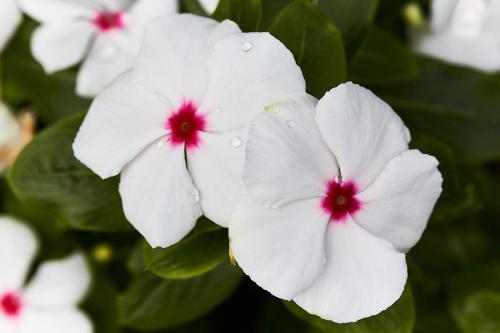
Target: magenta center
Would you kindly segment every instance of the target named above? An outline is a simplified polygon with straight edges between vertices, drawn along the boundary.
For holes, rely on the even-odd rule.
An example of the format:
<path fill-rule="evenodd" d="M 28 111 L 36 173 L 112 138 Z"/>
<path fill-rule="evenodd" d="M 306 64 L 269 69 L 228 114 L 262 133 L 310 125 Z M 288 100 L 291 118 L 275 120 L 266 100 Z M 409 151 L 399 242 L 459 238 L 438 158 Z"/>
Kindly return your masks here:
<path fill-rule="evenodd" d="M 99 12 L 96 16 L 92 21 L 92 22 L 97 28 L 100 32 L 106 32 L 117 29 L 121 29 L 125 27 L 125 14 L 121 11 L 114 11 L 112 12 Z"/>
<path fill-rule="evenodd" d="M 0 298 L 0 310 L 8 317 L 17 317 L 20 313 L 22 309 L 22 303 L 21 299 L 17 294 L 10 292 L 3 294 Z"/>
<path fill-rule="evenodd" d="M 198 112 L 197 106 L 192 102 L 184 102 L 179 109 L 168 118 L 166 124 L 166 128 L 168 132 L 168 141 L 175 146 L 185 144 L 186 147 L 191 149 L 198 147 L 201 142 L 199 131 L 206 131 L 206 121 L 204 116 Z"/>
<path fill-rule="evenodd" d="M 331 221 L 337 223 L 343 223 L 349 215 L 354 215 L 361 207 L 361 202 L 356 198 L 357 188 L 353 182 L 341 182 L 336 180 L 332 180 L 327 184 L 325 196 L 323 198 L 321 203 L 323 210 L 331 216 Z"/>

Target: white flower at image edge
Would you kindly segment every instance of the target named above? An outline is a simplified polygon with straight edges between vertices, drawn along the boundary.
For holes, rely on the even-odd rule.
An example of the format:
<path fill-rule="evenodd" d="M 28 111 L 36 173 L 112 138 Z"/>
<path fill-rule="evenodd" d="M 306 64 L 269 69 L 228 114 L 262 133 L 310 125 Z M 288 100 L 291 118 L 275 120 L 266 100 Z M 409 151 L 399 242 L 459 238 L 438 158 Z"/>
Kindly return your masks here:
<path fill-rule="evenodd" d="M 120 74 L 131 68 L 136 58 L 140 45 L 144 26 L 153 18 L 164 15 L 177 12 L 177 1 L 143 0 L 134 1 L 124 0 L 20 0 L 21 8 L 29 15 L 41 23 L 40 27 L 36 29 L 32 38 L 32 51 L 34 56 L 43 66 L 46 72 L 51 73 L 71 67 L 83 61 L 77 77 L 77 94 L 84 96 L 94 96 Z"/>
<path fill-rule="evenodd" d="M 19 124 L 17 120 L 6 105 L 0 103 L 0 173 L 2 173 L 7 166 L 3 160 L 3 154 L 8 150 L 17 145 L 21 129 Z"/>
<path fill-rule="evenodd" d="M 388 105 L 364 88 L 348 82 L 325 94 L 315 108 L 315 100 L 309 97 L 296 97 L 274 105 L 258 117 L 250 129 L 247 146 L 247 157 L 243 177 L 246 192 L 235 206 L 229 228 L 232 251 L 239 265 L 256 283 L 278 297 L 294 301 L 308 312 L 338 323 L 351 322 L 379 313 L 395 302 L 402 294 L 407 277 L 405 254 L 420 238 L 435 203 L 441 192 L 442 179 L 437 167 L 437 160 L 416 150 L 408 150 L 409 131 Z"/>
<path fill-rule="evenodd" d="M 120 192 L 126 217 L 153 247 L 167 247 L 182 239 L 193 227 L 202 214 L 222 226 L 227 226 L 233 205 L 240 191 L 246 139 L 249 124 L 265 106 L 286 96 L 305 92 L 304 78 L 292 55 L 282 43 L 267 33 L 241 33 L 237 25 L 229 20 L 219 23 L 211 19 L 185 14 L 158 19 L 148 25 L 136 68 L 122 76 L 95 99 L 78 133 L 73 146 L 75 156 L 103 179 L 121 174 Z"/>
<path fill-rule="evenodd" d="M 9 217 L 0 217 L 0 264 L 2 268 L 0 275 L 0 332 L 5 333 L 89 333 L 93 332 L 92 325 L 86 315 L 78 309 L 77 305 L 85 295 L 89 287 L 90 281 L 90 274 L 83 255 L 76 254 L 62 260 L 55 260 L 42 263 L 27 285 L 24 284 L 36 253 L 38 245 L 35 236 L 32 231 L 21 223 Z"/>
<path fill-rule="evenodd" d="M 17 4 L 17 0 L 1 0 L 0 3 L 0 54 L 16 30 L 21 21 L 22 16 Z"/>
<path fill-rule="evenodd" d="M 206 12 L 211 15 L 212 14 L 214 13 L 219 3 L 219 0 L 199 0 L 200 5 L 201 5 Z"/>
<path fill-rule="evenodd" d="M 465 65 L 489 72 L 494 72 L 500 70 L 500 0 L 432 0 L 431 19 L 430 25 L 419 31 L 415 31 L 415 49 L 421 53 L 453 63 Z"/>

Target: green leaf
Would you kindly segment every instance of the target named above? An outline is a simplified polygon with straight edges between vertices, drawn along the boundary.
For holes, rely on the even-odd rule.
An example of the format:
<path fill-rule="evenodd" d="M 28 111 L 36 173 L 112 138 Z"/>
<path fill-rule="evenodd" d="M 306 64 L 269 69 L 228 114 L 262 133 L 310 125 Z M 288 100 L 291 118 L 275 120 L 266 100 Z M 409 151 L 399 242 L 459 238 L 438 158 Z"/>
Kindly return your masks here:
<path fill-rule="evenodd" d="M 420 57 L 419 62 L 420 74 L 414 82 L 387 87 L 380 90 L 379 94 L 395 108 L 412 130 L 417 130 L 437 138 L 450 146 L 455 153 L 458 160 L 466 162 L 484 162 L 500 158 L 500 141 L 497 136 L 500 131 L 500 77 L 486 74 L 474 70 L 450 65 L 428 58 Z"/>
<path fill-rule="evenodd" d="M 495 333 L 500 331 L 500 263 L 498 261 L 468 270 L 454 280 L 449 289 L 449 299 L 451 312 L 456 322 L 464 333 L 474 333 L 478 332 L 485 333 Z"/>
<path fill-rule="evenodd" d="M 182 12 L 186 12 L 202 16 L 207 16 L 207 14 L 203 8 L 200 4 L 198 0 L 181 0 L 181 6 Z"/>
<path fill-rule="evenodd" d="M 158 330 L 170 328 L 193 320 L 205 314 L 220 304 L 233 293 L 241 281 L 243 274 L 235 267 L 225 263 L 217 268 L 203 275 L 191 279 L 173 280 L 165 280 L 149 273 L 145 273 L 136 277 L 125 293 L 118 298 L 119 323 L 127 327 L 139 330 Z"/>
<path fill-rule="evenodd" d="M 204 227 L 198 227 L 187 237 L 178 243 L 165 249 L 152 249 L 148 244 L 144 244 L 144 260 L 146 269 L 159 276 L 168 279 L 184 279 L 189 278 L 203 274 L 213 269 L 228 259 L 229 243 L 226 229 L 219 228 L 206 231 L 198 231 L 198 229 Z M 198 225 L 203 224 L 203 222 L 198 222 Z"/>
<path fill-rule="evenodd" d="M 10 105 L 18 107 L 25 106 L 28 102 L 44 123 L 51 123 L 69 115 L 87 110 L 89 105 L 89 100 L 78 97 L 75 93 L 76 74 L 70 70 L 58 72 L 52 75 L 47 75 L 42 68 L 31 55 L 30 44 L 32 33 L 37 25 L 31 20 L 25 19 L 15 38 L 1 57 L 2 85 L 2 96 Z"/>
<path fill-rule="evenodd" d="M 318 7 L 307 0 L 296 0 L 282 11 L 278 16 L 270 28 L 270 32 L 287 46 L 293 54 L 297 63 L 301 68 L 306 79 L 308 92 L 317 97 L 321 97 L 329 90 L 346 80 L 347 73 L 344 50 L 341 34 L 334 24 Z"/>
<path fill-rule="evenodd" d="M 369 24 L 374 20 L 378 6 L 378 0 L 316 0 L 327 15 L 335 22 L 337 26 L 342 32 L 344 34 L 361 25 Z"/>
<path fill-rule="evenodd" d="M 416 60 L 407 47 L 401 42 L 390 34 L 378 28 L 372 28 L 366 34 L 350 61 L 349 74 L 351 80 L 366 85 L 393 84 L 395 83 L 409 81 L 417 77 L 418 73 L 418 68 Z"/>
<path fill-rule="evenodd" d="M 103 181 L 91 171 L 74 158 L 72 147 L 72 143 L 83 118 L 84 114 L 77 114 L 61 121 L 49 127 L 37 136 L 23 151 L 19 156 L 8 174 L 8 181 L 15 194 L 23 201 L 38 204 L 44 204 L 53 209 L 61 221 L 76 229 L 99 231 L 113 231 L 128 230 L 130 227 L 123 214 L 121 202 L 118 192 L 118 178 Z"/>
<path fill-rule="evenodd" d="M 217 20 L 220 21 L 227 19 L 231 20 L 237 23 L 243 31 L 247 32 L 254 31 L 259 31 L 261 23 L 262 9 L 262 5 L 261 0 L 220 0 L 217 8 L 212 17 Z"/>
<path fill-rule="evenodd" d="M 404 291 L 400 299 L 388 309 L 378 315 L 364 319 L 354 323 L 343 324 L 339 324 L 324 320 L 314 315 L 310 314 L 292 302 L 285 302 L 285 304 L 290 311 L 300 318 L 306 321 L 315 327 L 329 333 L 394 333 L 409 333 L 413 330 L 415 319 L 415 314 L 412 294 L 409 286 L 407 286 Z"/>

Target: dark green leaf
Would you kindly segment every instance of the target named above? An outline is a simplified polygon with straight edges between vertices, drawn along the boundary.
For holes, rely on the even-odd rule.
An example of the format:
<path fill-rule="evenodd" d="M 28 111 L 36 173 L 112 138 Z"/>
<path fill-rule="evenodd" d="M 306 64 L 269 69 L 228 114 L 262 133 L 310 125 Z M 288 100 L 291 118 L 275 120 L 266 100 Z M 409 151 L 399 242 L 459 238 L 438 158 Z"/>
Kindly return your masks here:
<path fill-rule="evenodd" d="M 308 92 L 317 97 L 322 97 L 327 91 L 346 80 L 346 67 L 344 50 L 341 35 L 335 25 L 318 7 L 307 0 L 296 0 L 280 13 L 270 28 L 270 32 L 287 46 L 293 54 L 297 63 L 301 68 L 306 79 Z"/>
<path fill-rule="evenodd" d="M 228 238 L 226 229 L 220 228 L 203 232 L 195 231 L 178 243 L 165 249 L 153 249 L 146 243 L 144 247 L 144 260 L 146 269 L 161 277 L 169 279 L 184 279 L 189 278 L 203 274 L 213 269 L 228 259 Z"/>
<path fill-rule="evenodd" d="M 389 84 L 414 79 L 418 74 L 418 69 L 416 60 L 406 46 L 396 38 L 384 31 L 376 28 L 371 28 L 367 33 L 350 61 L 349 72 L 350 79 L 356 82 L 367 85 Z"/>
<path fill-rule="evenodd" d="M 232 294 L 239 284 L 242 278 L 240 271 L 235 267 L 228 264 L 224 264 L 206 274 L 191 279 L 175 280 L 165 280 L 149 273 L 145 273 L 137 277 L 122 296 L 118 298 L 119 320 L 122 325 L 139 330 L 157 330 L 170 328 L 193 320 L 203 315 L 217 306 Z"/>
<path fill-rule="evenodd" d="M 207 14 L 203 8 L 198 1 L 199 0 L 181 0 L 181 7 L 183 12 L 186 12 L 202 16 L 207 16 Z"/>
<path fill-rule="evenodd" d="M 262 10 L 262 5 L 261 0 L 220 0 L 217 8 L 213 15 L 213 18 L 219 21 L 229 19 L 237 23 L 243 31 L 247 32 L 252 31 L 259 31 L 261 22 Z"/>
<path fill-rule="evenodd" d="M 482 162 L 500 158 L 500 142 L 499 138 L 500 128 L 500 78 L 469 69 L 450 65 L 428 58 L 419 58 L 420 75 L 414 82 L 406 84 L 398 84 L 393 87 L 381 89 L 380 93 L 400 114 L 411 128 L 430 135 L 441 140 L 447 144 L 454 150 L 459 161 Z"/>
<path fill-rule="evenodd" d="M 89 230 L 111 231 L 126 230 L 130 228 L 124 217 L 118 190 L 118 180 L 115 178 L 103 181 L 73 157 L 72 143 L 83 118 L 84 114 L 78 114 L 54 124 L 41 133 L 26 147 L 10 170 L 8 176 L 9 183 L 15 193 L 22 201 L 43 204 L 53 208 L 63 222 L 76 229 Z"/>
<path fill-rule="evenodd" d="M 324 320 L 308 313 L 292 302 L 285 302 L 285 304 L 291 312 L 300 318 L 308 322 L 312 325 L 325 332 L 336 333 L 385 333 L 389 332 L 394 333 L 409 333 L 413 330 L 415 319 L 413 300 L 411 289 L 407 286 L 400 299 L 388 309 L 378 315 L 364 319 L 354 323 L 344 324 L 338 324 Z"/>
<path fill-rule="evenodd" d="M 336 24 L 340 31 L 344 34 L 361 25 L 368 24 L 372 22 L 376 14 L 378 6 L 378 0 L 316 0 L 324 11 Z"/>

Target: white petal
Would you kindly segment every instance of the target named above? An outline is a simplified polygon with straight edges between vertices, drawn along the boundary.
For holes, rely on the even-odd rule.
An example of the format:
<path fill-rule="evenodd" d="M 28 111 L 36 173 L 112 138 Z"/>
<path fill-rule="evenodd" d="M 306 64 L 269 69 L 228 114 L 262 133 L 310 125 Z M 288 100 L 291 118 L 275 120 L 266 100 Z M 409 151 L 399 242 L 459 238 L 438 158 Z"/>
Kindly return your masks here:
<path fill-rule="evenodd" d="M 407 251 L 418 241 L 426 225 L 433 208 L 442 190 L 442 178 L 437 168 L 438 162 L 434 157 L 423 154 L 415 150 L 411 150 L 404 153 L 391 160 L 378 179 L 368 189 L 356 196 L 362 203 L 362 208 L 354 217 L 357 223 L 373 234 L 390 242 L 400 251 Z"/>
<path fill-rule="evenodd" d="M 231 218 L 229 232 L 232 252 L 239 265 L 250 278 L 263 288 L 278 297 L 288 300 L 303 291 L 311 285 L 323 270 L 325 260 L 324 245 L 326 228 L 328 224 L 329 216 L 322 211 L 320 200 L 315 199 L 303 200 L 275 209 L 262 207 L 253 201 L 249 195 L 243 196 L 237 203 Z"/>
<path fill-rule="evenodd" d="M 251 126 L 246 152 L 246 161 L 243 180 L 247 188 L 256 201 L 267 207 L 276 207 L 297 200 L 323 196 L 328 182 L 338 176 L 338 167 L 335 159 L 323 141 L 315 122 L 315 99 L 304 94 L 278 102 L 267 108 L 268 111 L 259 115 Z"/>
<path fill-rule="evenodd" d="M 179 9 L 178 1 L 169 1 L 147 0 L 139 0 L 134 3 L 130 9 L 130 28 L 136 30 L 138 27 L 142 36 L 144 25 L 153 19 L 164 15 L 177 13 Z"/>
<path fill-rule="evenodd" d="M 101 6 L 107 10 L 122 10 L 129 9 L 134 0 L 96 0 Z"/>
<path fill-rule="evenodd" d="M 53 23 L 74 21 L 84 19 L 92 19 L 97 13 L 100 7 L 95 1 L 89 0 L 19 0 L 19 4 L 24 12 L 36 20 L 42 22 L 48 22 Z"/>
<path fill-rule="evenodd" d="M 18 138 L 20 134 L 20 128 L 19 124 L 17 120 L 6 105 L 0 103 L 0 152 L 4 148 L 12 145 L 16 143 Z"/>
<path fill-rule="evenodd" d="M 307 311 L 324 319 L 340 323 L 353 322 L 377 314 L 391 306 L 402 295 L 407 277 L 407 269 L 405 261 L 405 255 L 398 252 L 385 240 L 376 238 L 360 227 L 353 221 L 349 219 L 345 224 L 329 223 L 326 240 L 326 266 L 324 272 L 314 283 L 311 288 L 294 298 L 295 302 Z"/>
<path fill-rule="evenodd" d="M 49 311 L 42 309 L 27 307 L 23 313 L 22 318 L 19 322 L 19 326 L 18 333 L 92 333 L 93 331 L 92 324 L 86 315 L 76 308 L 56 309 Z"/>
<path fill-rule="evenodd" d="M 17 323 L 10 318 L 5 317 L 1 312 L 0 315 L 0 332 L 5 333 L 19 333 L 17 330 Z"/>
<path fill-rule="evenodd" d="M 245 157 L 245 146 L 248 129 L 243 129 L 221 134 L 215 133 L 201 133 L 200 138 L 202 143 L 200 147 L 192 151 L 188 151 L 188 168 L 195 184 L 200 191 L 201 205 L 204 215 L 214 222 L 227 228 L 232 210 L 241 188 L 241 179 Z"/>
<path fill-rule="evenodd" d="M 33 54 L 36 60 L 41 63 L 47 73 L 52 73 L 56 71 L 68 68 L 80 62 L 86 53 L 89 47 L 91 39 L 94 34 L 94 30 L 90 22 L 81 21 L 79 22 L 72 22 L 56 24 L 51 24 L 43 25 L 36 29 L 33 35 L 31 45 Z"/>
<path fill-rule="evenodd" d="M 318 103 L 316 120 L 323 138 L 336 157 L 339 165 L 342 178 L 347 181 L 353 181 L 361 191 L 374 182 L 389 161 L 394 157 L 408 149 L 409 132 L 401 120 L 391 107 L 368 90 L 356 84 L 347 83 L 338 86 L 326 94 Z"/>
<path fill-rule="evenodd" d="M 135 157 L 139 152 L 156 139 L 166 134 L 164 123 L 172 108 L 166 100 L 148 90 L 139 83 L 134 82 L 134 74 L 130 72 L 123 75 L 97 97 L 94 101 L 76 137 L 73 147 L 75 155 L 78 159 L 102 178 L 107 178 L 117 175 L 125 165 Z"/>
<path fill-rule="evenodd" d="M 21 21 L 22 17 L 15 0 L 2 0 L 0 3 L 0 20 L 1 24 L 0 33 L 0 53 L 6 44 L 14 33 Z"/>
<path fill-rule="evenodd" d="M 201 5 L 206 12 L 211 15 L 213 13 L 214 13 L 219 3 L 219 0 L 199 0 L 200 5 Z"/>
<path fill-rule="evenodd" d="M 115 79 L 121 74 L 128 70 L 132 67 L 136 60 L 140 45 L 140 39 L 136 38 L 129 34 L 121 32 L 109 32 L 111 33 L 102 34 L 97 37 L 91 51 L 80 69 L 77 79 L 77 95 L 89 97 L 95 96 L 99 93 Z"/>
<path fill-rule="evenodd" d="M 90 286 L 91 278 L 88 266 L 83 255 L 78 253 L 61 260 L 54 260 L 43 263 L 39 268 L 37 272 L 28 285 L 23 294 L 26 303 L 30 306 L 41 308 L 60 308 L 73 306 L 78 304 L 86 294 Z"/>
<path fill-rule="evenodd" d="M 177 106 L 187 99 L 199 104 L 205 95 L 208 80 L 207 57 L 212 50 L 215 43 L 222 38 L 239 31 L 237 25 L 229 20 L 219 23 L 213 20 L 188 14 L 172 15 L 157 19 L 148 24 L 145 31 L 142 48 L 138 60 L 138 74 L 156 90 L 160 92 Z"/>
<path fill-rule="evenodd" d="M 167 142 L 159 141 L 164 143 L 160 146 L 155 143 L 149 146 L 130 163 L 122 172 L 120 186 L 120 193 L 122 198 L 125 215 L 132 224 L 146 239 L 152 247 L 167 247 L 177 242 L 189 233 L 202 213 L 199 204 L 199 192 L 194 186 L 186 168 L 184 151 L 183 147 L 173 147 Z"/>
<path fill-rule="evenodd" d="M 459 0 L 435 0 L 431 1 L 431 11 L 432 18 L 431 22 L 432 28 L 438 31 L 443 29 L 449 24 L 454 12 L 456 6 Z"/>
<path fill-rule="evenodd" d="M 268 33 L 243 33 L 232 35 L 217 43 L 209 60 L 209 67 L 210 79 L 206 98 L 201 107 L 204 112 L 208 114 L 208 125 L 210 130 L 217 131 L 225 131 L 249 125 L 253 118 L 268 105 L 280 100 L 289 95 L 305 94 L 305 82 L 300 69 L 296 64 L 292 54 L 281 42 Z"/>
<path fill-rule="evenodd" d="M 22 286 L 32 261 L 37 251 L 38 243 L 34 233 L 28 227 L 14 219 L 9 217 L 0 217 L 0 265 L 1 269 L 0 278 L 0 288 L 5 290 L 10 289 L 16 290 Z"/>

